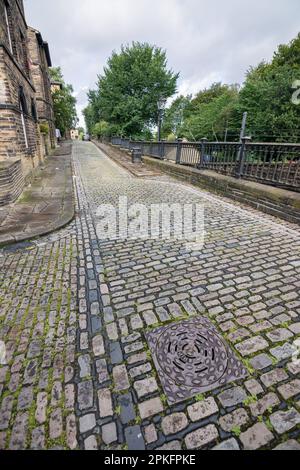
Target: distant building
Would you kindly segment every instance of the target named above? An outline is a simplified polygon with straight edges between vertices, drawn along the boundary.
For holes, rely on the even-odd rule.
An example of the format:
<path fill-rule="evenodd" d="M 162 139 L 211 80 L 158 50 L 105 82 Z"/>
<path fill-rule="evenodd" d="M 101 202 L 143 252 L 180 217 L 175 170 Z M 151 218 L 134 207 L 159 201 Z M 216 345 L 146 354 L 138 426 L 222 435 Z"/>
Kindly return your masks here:
<path fill-rule="evenodd" d="M 51 84 L 51 93 L 53 94 L 58 91 L 62 90 L 63 86 L 61 82 L 57 81 L 53 81 L 52 79 Z"/>
<path fill-rule="evenodd" d="M 44 157 L 45 151 L 39 125 L 42 122 L 49 124 L 49 136 L 52 146 L 53 142 L 53 111 L 51 104 L 50 82 L 47 76 L 48 65 L 51 61 L 47 44 L 42 39 L 35 30 L 28 28 L 25 17 L 23 0 L 0 0 L 0 206 L 16 199 L 20 194 L 25 184 Z M 39 54 L 34 53 L 34 41 Z"/>
<path fill-rule="evenodd" d="M 79 133 L 78 129 L 71 129 L 70 132 L 70 136 L 72 140 L 78 140 L 79 138 Z"/>
<path fill-rule="evenodd" d="M 30 27 L 28 30 L 28 45 L 31 65 L 30 67 L 32 77 L 36 92 L 36 96 L 38 120 L 39 123 L 48 127 L 49 132 L 43 135 L 47 152 L 48 154 L 50 147 L 54 148 L 56 144 L 56 140 L 53 105 L 51 89 L 51 81 L 48 68 L 52 66 L 48 43 L 44 41 L 40 32 Z"/>

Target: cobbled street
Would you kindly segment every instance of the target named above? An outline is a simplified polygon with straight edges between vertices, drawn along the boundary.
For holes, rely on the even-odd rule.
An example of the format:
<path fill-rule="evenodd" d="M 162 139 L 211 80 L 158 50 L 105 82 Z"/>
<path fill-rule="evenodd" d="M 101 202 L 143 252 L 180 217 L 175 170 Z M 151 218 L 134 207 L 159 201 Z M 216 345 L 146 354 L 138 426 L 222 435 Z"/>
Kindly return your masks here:
<path fill-rule="evenodd" d="M 73 147 L 74 180 L 77 196 L 77 219 L 64 229 L 49 236 L 19 245 L 9 246 L 0 250 L 0 339 L 5 345 L 6 355 L 0 366 L 0 448 L 19 449 L 234 449 L 300 449 L 300 363 L 294 343 L 300 335 L 300 228 L 277 221 L 273 218 L 163 176 L 150 179 L 135 178 L 112 161 L 91 143 L 76 142 Z M 170 406 L 144 335 L 152 329 L 199 317 L 209 319 L 247 370 L 247 376 Z M 202 203 L 205 208 L 205 245 L 199 252 L 187 251 L 184 241 L 152 240 L 99 240 L 96 234 L 98 205 L 118 204 L 119 196 L 127 196 L 129 203 Z"/>

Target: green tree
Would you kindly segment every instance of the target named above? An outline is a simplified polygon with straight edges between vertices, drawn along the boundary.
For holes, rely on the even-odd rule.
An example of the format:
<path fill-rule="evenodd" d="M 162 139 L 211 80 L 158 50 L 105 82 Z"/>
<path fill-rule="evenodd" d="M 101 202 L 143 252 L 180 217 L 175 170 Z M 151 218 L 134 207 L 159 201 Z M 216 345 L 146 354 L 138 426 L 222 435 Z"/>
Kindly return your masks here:
<path fill-rule="evenodd" d="M 245 83 L 240 93 L 239 105 L 238 106 L 240 113 L 247 110 L 248 116 L 247 133 L 252 135 L 254 141 L 281 141 L 300 142 L 300 106 L 292 102 L 293 88 L 293 83 L 300 78 L 300 33 L 290 44 L 284 45 L 280 45 L 275 53 L 271 63 L 262 62 L 256 67 L 250 69 L 247 74 Z"/>
<path fill-rule="evenodd" d="M 104 137 L 109 137 L 110 135 L 110 129 L 109 124 L 105 121 L 101 121 L 98 123 L 96 123 L 92 130 L 92 135 L 96 136 L 99 140 L 100 139 Z"/>
<path fill-rule="evenodd" d="M 97 89 L 89 92 L 89 106 L 85 111 L 88 126 L 92 127 L 101 120 L 106 121 L 116 132 L 125 136 L 139 137 L 157 123 L 158 112 L 157 103 L 159 99 L 171 97 L 176 91 L 176 84 L 179 75 L 167 68 L 166 52 L 159 48 L 145 43 L 134 42 L 129 46 L 121 46 L 121 53 L 113 52 L 104 70 L 104 74 L 99 76 Z"/>
<path fill-rule="evenodd" d="M 198 93 L 194 100 L 190 103 L 188 115 L 183 124 L 180 133 L 189 140 L 199 140 L 204 137 L 210 140 L 224 140 L 226 135 L 226 131 L 229 127 L 234 115 L 235 115 L 239 96 L 239 85 L 223 85 L 219 83 L 213 85 L 209 88 Z"/>
<path fill-rule="evenodd" d="M 56 128 L 60 129 L 62 135 L 64 136 L 69 129 L 76 127 L 78 121 L 76 109 L 76 99 L 73 95 L 73 89 L 72 85 L 65 83 L 62 72 L 60 67 L 55 68 L 51 68 L 50 71 L 51 80 L 59 82 L 62 84 L 62 88 L 60 90 L 56 90 L 52 95 L 54 107 L 55 121 Z"/>
<path fill-rule="evenodd" d="M 168 109 L 165 110 L 162 128 L 162 134 L 164 138 L 168 138 L 168 136 L 180 137 L 181 133 L 181 130 L 185 120 L 190 115 L 191 107 L 191 101 L 192 97 L 191 95 L 185 96 L 181 95 L 174 100 Z"/>

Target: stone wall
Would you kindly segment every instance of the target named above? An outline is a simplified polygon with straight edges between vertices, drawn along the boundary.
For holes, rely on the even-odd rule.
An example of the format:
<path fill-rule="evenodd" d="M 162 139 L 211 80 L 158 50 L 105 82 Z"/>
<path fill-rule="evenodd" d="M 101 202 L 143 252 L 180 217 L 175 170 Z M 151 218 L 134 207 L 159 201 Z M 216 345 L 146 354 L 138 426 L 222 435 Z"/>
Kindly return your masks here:
<path fill-rule="evenodd" d="M 21 160 L 11 160 L 9 161 L 0 162 L 0 207 L 14 201 L 22 192 L 24 185 L 24 180 L 22 168 Z"/>
<path fill-rule="evenodd" d="M 40 137 L 39 132 L 38 125 L 32 112 L 32 107 L 35 102 L 35 90 L 32 84 L 5 48 L 0 46 L 0 79 L 1 83 L 0 104 L 0 127 L 1 131 L 0 154 L 0 161 L 9 158 L 21 158 L 25 176 L 26 176 L 40 163 L 39 147 L 39 141 Z M 24 118 L 28 147 L 26 145 L 26 141 L 20 108 L 20 90 L 22 89 L 24 100 L 26 104 L 26 108 L 24 111 Z"/>
<path fill-rule="evenodd" d="M 49 66 L 51 66 L 51 62 L 49 62 L 50 57 L 47 58 L 46 48 L 49 46 L 43 40 L 41 34 L 33 28 L 28 28 L 28 46 L 31 63 L 31 73 L 36 93 L 37 109 L 38 119 L 41 124 L 46 124 L 49 128 L 49 135 L 45 137 L 47 143 L 47 147 L 52 147 L 53 149 L 56 145 L 56 138 L 54 118 L 53 103 L 51 91 L 51 81 L 49 71 Z"/>
<path fill-rule="evenodd" d="M 15 161 L 20 161 L 23 176 L 22 180 L 12 178 L 11 183 L 18 180 L 18 186 L 15 191 L 11 191 L 10 194 L 19 194 L 20 180 L 24 184 L 31 179 L 34 171 L 44 158 L 45 152 L 39 128 L 37 93 L 32 75 L 34 69 L 33 62 L 30 57 L 30 51 L 28 41 L 28 28 L 24 15 L 23 1 L 12 1 L 0 0 L 0 162 Z M 47 144 L 49 148 L 54 144 L 55 132 L 53 121 L 53 111 L 50 100 L 50 81 L 48 77 L 46 97 L 49 102 L 50 111 L 46 112 L 43 121 L 50 122 L 50 131 Z M 11 169 L 17 169 L 16 165 L 12 165 Z M 4 185 L 1 190 L 9 188 Z M 40 113 L 44 112 L 40 107 Z M 9 194 L 6 199 L 10 199 Z"/>
<path fill-rule="evenodd" d="M 290 222 L 295 223 L 300 225 L 300 193 L 270 186 L 259 183 L 237 179 L 211 171 L 192 168 L 149 157 L 143 157 L 143 162 L 183 181 L 235 200 L 242 203 L 249 205 L 261 211 Z"/>

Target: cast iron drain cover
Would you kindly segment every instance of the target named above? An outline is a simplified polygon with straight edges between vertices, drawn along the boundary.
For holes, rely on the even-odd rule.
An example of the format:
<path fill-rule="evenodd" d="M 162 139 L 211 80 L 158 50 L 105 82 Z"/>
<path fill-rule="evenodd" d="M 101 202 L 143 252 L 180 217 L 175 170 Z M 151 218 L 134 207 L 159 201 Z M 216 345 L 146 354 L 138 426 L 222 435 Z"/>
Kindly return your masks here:
<path fill-rule="evenodd" d="M 243 364 L 239 361 L 220 335 L 215 327 L 208 319 L 202 317 L 188 320 L 155 329 L 145 335 L 165 393 L 170 404 L 174 404 L 193 397 L 199 393 L 203 393 L 247 376 L 247 371 Z"/>

